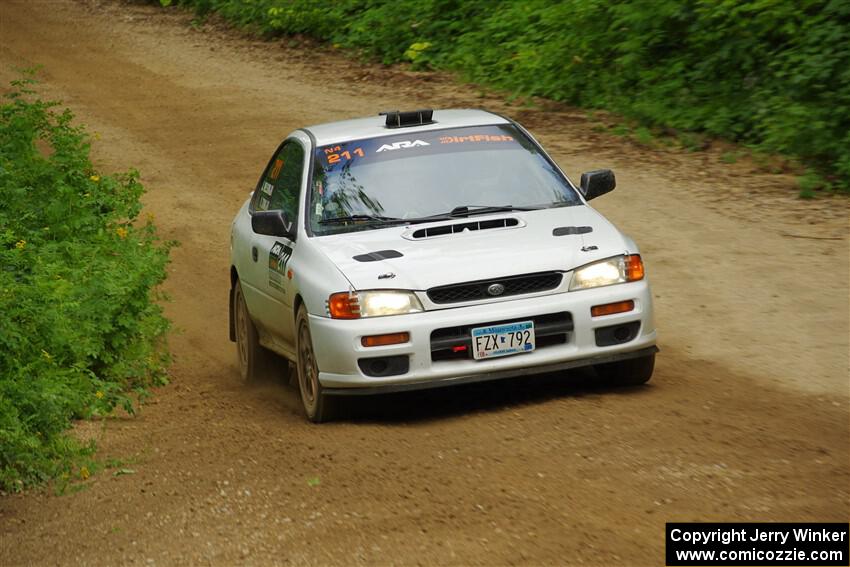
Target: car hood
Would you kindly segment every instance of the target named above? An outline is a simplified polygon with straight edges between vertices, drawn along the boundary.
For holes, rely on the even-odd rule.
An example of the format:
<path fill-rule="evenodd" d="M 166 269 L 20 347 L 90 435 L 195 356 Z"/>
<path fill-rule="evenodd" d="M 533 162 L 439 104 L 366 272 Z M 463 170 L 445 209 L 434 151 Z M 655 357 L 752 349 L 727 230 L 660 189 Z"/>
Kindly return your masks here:
<path fill-rule="evenodd" d="M 425 290 L 435 286 L 521 274 L 548 271 L 567 271 L 595 260 L 630 251 L 630 241 L 600 214 L 588 206 L 581 205 L 524 212 L 514 212 L 474 216 L 438 222 L 316 237 L 312 241 L 342 272 L 356 289 L 400 289 Z M 439 236 L 413 238 L 414 232 L 441 226 L 492 221 L 498 219 L 516 219 L 516 226 L 470 230 Z M 388 258 L 366 261 L 362 257 L 381 251 L 395 251 Z M 557 237 L 553 232 L 567 233 Z"/>

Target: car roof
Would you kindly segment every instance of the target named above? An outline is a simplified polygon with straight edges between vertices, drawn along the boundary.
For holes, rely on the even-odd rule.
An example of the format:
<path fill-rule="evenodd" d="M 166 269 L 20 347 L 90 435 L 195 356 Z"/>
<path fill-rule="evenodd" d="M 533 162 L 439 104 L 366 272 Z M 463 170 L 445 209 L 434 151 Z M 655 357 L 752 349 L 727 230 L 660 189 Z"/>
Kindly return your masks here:
<path fill-rule="evenodd" d="M 476 109 L 447 109 L 433 111 L 433 122 L 422 125 L 393 128 L 386 127 L 386 117 L 378 114 L 370 117 L 333 122 L 311 126 L 303 129 L 313 135 L 317 146 L 346 142 L 354 140 L 409 133 L 413 135 L 419 132 L 438 130 L 458 127 L 505 124 L 510 122 L 506 119 L 488 111 Z"/>

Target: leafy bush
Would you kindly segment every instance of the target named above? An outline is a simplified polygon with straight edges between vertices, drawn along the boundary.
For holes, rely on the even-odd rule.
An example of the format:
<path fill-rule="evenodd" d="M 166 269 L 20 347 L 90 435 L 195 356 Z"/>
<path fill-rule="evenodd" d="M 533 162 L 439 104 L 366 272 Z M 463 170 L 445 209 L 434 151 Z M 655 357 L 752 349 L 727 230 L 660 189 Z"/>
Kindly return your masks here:
<path fill-rule="evenodd" d="M 0 108 L 0 314 L 0 458 L 0 490 L 16 490 L 71 471 L 80 456 L 92 450 L 64 434 L 72 419 L 106 414 L 119 404 L 132 413 L 134 397 L 151 384 L 164 383 L 167 358 L 164 340 L 168 324 L 156 302 L 155 287 L 165 279 L 169 244 L 159 242 L 152 222 L 139 223 L 141 187 L 136 171 L 114 177 L 97 175 L 89 159 L 89 142 L 83 128 L 73 125 L 70 111 L 57 112 L 55 103 L 40 101 L 30 88 L 31 79 L 15 81 Z"/>
<path fill-rule="evenodd" d="M 255 25 L 268 34 L 307 34 L 358 50 L 385 63 L 412 61 L 415 66 L 460 70 L 467 78 L 512 90 L 521 95 L 537 95 L 582 106 L 614 110 L 645 125 L 685 132 L 702 132 L 744 143 L 764 151 L 792 154 L 842 188 L 850 191 L 850 24 L 850 3 L 837 0 L 742 0 L 715 2 L 692 0 L 506 0 L 499 2 L 479 0 L 345 0 L 322 5 L 309 0 L 180 0 L 204 12 L 215 10 L 234 23 Z"/>

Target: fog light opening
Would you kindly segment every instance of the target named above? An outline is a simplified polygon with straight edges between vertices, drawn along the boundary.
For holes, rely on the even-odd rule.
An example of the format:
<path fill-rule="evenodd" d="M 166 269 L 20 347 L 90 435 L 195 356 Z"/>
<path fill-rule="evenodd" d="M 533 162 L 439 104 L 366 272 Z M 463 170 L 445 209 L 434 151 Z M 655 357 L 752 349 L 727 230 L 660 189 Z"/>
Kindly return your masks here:
<path fill-rule="evenodd" d="M 632 335 L 631 329 L 627 326 L 622 326 L 615 329 L 614 333 L 614 337 L 618 340 L 623 342 L 631 338 L 631 333 Z"/>

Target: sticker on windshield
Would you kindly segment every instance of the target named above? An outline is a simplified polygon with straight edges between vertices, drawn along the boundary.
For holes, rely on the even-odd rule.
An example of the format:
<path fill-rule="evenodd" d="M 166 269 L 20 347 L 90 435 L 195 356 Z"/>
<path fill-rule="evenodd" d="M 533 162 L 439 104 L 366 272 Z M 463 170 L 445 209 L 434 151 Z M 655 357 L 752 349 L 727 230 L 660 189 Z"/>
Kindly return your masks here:
<path fill-rule="evenodd" d="M 352 159 L 352 157 L 365 157 L 364 151 L 359 147 L 354 148 L 350 151 L 342 149 L 338 144 L 336 147 L 330 148 L 326 148 L 324 151 L 328 164 L 334 164 L 343 161 L 347 161 Z"/>
<path fill-rule="evenodd" d="M 491 125 L 418 132 L 415 139 L 409 134 L 382 136 L 328 145 L 317 148 L 315 156 L 321 174 L 328 174 L 344 171 L 352 173 L 360 166 L 368 163 L 387 162 L 399 159 L 408 159 L 419 156 L 466 152 L 505 150 L 530 151 L 523 146 L 523 138 L 510 125 Z M 327 189 L 332 183 L 325 182 L 324 187 Z M 325 181 L 320 174 L 316 179 Z"/>
<path fill-rule="evenodd" d="M 264 181 L 261 187 L 261 192 L 266 194 L 267 195 L 271 195 L 272 191 L 273 191 L 274 187 L 270 182 Z"/>
<path fill-rule="evenodd" d="M 293 251 L 292 247 L 282 242 L 275 242 L 269 252 L 268 264 L 269 274 L 269 285 L 273 288 L 283 292 L 285 291 L 283 287 L 283 278 L 286 274 L 288 261 L 290 260 Z"/>
<path fill-rule="evenodd" d="M 510 142 L 514 141 L 514 138 L 508 135 L 498 135 L 476 134 L 477 135 L 461 136 L 441 136 L 439 139 L 441 144 L 476 142 Z"/>
<path fill-rule="evenodd" d="M 269 175 L 270 179 L 275 180 L 277 179 L 280 173 L 281 169 L 283 165 L 283 159 L 276 159 L 273 167 Z"/>
<path fill-rule="evenodd" d="M 376 152 L 377 153 L 384 151 L 389 151 L 401 149 L 405 149 L 412 148 L 420 146 L 429 146 L 430 144 L 421 140 L 417 140 L 411 141 L 402 141 L 394 142 L 390 144 L 384 144 L 377 149 Z"/>

